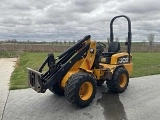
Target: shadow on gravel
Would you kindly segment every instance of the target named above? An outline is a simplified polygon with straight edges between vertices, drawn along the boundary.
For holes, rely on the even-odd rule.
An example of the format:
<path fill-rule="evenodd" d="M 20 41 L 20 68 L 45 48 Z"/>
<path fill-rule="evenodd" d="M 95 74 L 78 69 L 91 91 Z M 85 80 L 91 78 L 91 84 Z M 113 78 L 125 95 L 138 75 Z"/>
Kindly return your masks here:
<path fill-rule="evenodd" d="M 104 109 L 104 113 L 103 113 L 106 119 L 109 120 L 127 120 L 126 114 L 124 110 L 124 106 L 123 105 L 119 99 L 119 95 L 115 93 L 113 93 L 109 91 L 105 92 L 102 92 L 102 98 L 98 99 L 97 102 L 101 104 L 101 105 Z"/>

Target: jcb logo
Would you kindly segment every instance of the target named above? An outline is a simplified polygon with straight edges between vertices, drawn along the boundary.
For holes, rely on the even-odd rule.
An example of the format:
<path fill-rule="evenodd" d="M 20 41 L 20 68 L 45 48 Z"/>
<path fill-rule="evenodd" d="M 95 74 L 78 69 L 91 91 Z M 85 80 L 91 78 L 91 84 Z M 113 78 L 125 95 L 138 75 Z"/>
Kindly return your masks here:
<path fill-rule="evenodd" d="M 126 58 L 127 57 L 123 58 L 119 58 L 118 60 L 118 64 L 128 63 L 129 61 L 128 57 Z"/>

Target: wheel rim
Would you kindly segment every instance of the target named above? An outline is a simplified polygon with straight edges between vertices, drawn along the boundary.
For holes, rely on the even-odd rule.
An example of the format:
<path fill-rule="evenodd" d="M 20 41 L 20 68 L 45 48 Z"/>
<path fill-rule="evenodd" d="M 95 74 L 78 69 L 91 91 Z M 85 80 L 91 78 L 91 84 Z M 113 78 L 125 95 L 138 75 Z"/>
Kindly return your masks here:
<path fill-rule="evenodd" d="M 84 82 L 81 86 L 79 91 L 79 95 L 82 100 L 88 100 L 91 96 L 93 91 L 93 87 L 91 83 L 89 82 Z"/>
<path fill-rule="evenodd" d="M 125 86 L 127 82 L 127 76 L 124 74 L 123 73 L 120 77 L 120 79 L 119 84 L 121 88 L 125 87 Z"/>

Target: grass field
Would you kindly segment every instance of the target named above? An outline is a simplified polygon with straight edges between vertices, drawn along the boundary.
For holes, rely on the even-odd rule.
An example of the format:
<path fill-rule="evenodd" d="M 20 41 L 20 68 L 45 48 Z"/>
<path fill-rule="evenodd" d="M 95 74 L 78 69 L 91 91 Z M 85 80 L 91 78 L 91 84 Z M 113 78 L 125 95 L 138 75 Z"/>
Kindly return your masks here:
<path fill-rule="evenodd" d="M 21 51 L 0 51 L 0 58 L 10 58 L 17 57 L 23 52 Z"/>
<path fill-rule="evenodd" d="M 10 89 L 18 89 L 27 88 L 28 86 L 27 79 L 28 81 L 27 75 L 28 71 L 27 71 L 26 67 L 29 67 L 34 69 L 38 69 L 47 56 L 48 53 L 46 52 L 41 53 L 37 52 L 38 53 L 28 52 L 24 52 L 19 58 L 17 62 L 16 67 L 13 73 L 12 74 L 11 78 Z M 143 76 L 156 74 L 160 74 L 160 64 L 159 60 L 160 53 L 133 53 L 133 62 L 134 66 L 133 73 L 131 77 L 138 77 Z M 58 53 L 55 53 L 55 55 L 58 55 Z"/>
<path fill-rule="evenodd" d="M 131 54 L 133 55 L 133 72 L 132 77 L 146 76 L 149 75 L 160 74 L 160 53 L 135 53 Z"/>
<path fill-rule="evenodd" d="M 27 88 L 28 86 L 28 77 L 27 79 L 28 72 L 26 68 L 29 67 L 35 69 L 35 70 L 38 69 L 43 62 L 46 58 L 48 54 L 49 53 L 44 52 L 42 53 L 38 53 L 26 52 L 22 54 L 18 59 L 15 70 L 14 71 L 11 76 L 10 89 L 16 89 Z M 55 53 L 56 56 L 59 53 Z"/>

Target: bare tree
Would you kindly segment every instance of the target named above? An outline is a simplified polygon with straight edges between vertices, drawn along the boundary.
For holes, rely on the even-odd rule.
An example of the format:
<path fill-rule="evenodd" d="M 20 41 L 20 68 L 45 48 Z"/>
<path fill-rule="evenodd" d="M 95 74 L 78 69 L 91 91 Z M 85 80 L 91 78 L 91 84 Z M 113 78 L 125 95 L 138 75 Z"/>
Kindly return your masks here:
<path fill-rule="evenodd" d="M 73 44 L 77 43 L 75 42 L 77 41 L 73 40 Z"/>
<path fill-rule="evenodd" d="M 54 43 L 57 45 L 58 43 L 57 39 Z"/>
<path fill-rule="evenodd" d="M 119 38 L 117 36 L 115 39 L 116 42 L 119 42 Z"/>
<path fill-rule="evenodd" d="M 125 37 L 125 42 L 128 42 L 128 37 Z"/>
<path fill-rule="evenodd" d="M 65 40 L 62 42 L 65 44 L 67 44 L 67 41 Z"/>
<path fill-rule="evenodd" d="M 150 46 L 152 46 L 154 41 L 154 35 L 155 34 L 152 33 L 148 34 L 147 38 Z"/>
<path fill-rule="evenodd" d="M 142 45 L 144 45 L 145 47 L 146 41 L 147 40 L 142 40 Z"/>
<path fill-rule="evenodd" d="M 142 43 L 145 44 L 146 42 L 145 38 L 144 40 L 143 38 Z"/>
<path fill-rule="evenodd" d="M 107 37 L 107 42 L 109 46 L 110 40 L 110 39 L 111 38 Z"/>
<path fill-rule="evenodd" d="M 142 48 L 141 48 L 143 52 L 144 48 L 145 45 L 146 41 L 146 40 L 142 40 Z"/>
<path fill-rule="evenodd" d="M 68 43 L 70 45 L 73 43 L 69 40 Z"/>

